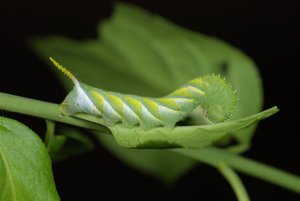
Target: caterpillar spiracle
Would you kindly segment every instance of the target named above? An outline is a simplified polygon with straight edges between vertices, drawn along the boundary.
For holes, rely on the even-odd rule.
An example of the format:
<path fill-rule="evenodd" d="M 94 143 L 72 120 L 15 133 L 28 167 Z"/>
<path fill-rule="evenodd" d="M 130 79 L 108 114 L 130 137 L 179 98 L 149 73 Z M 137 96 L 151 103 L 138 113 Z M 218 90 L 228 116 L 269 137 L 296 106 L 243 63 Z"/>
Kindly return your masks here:
<path fill-rule="evenodd" d="M 52 58 L 49 58 L 55 66 L 74 82 L 74 88 L 66 97 L 62 104 L 62 114 L 70 116 L 78 114 L 86 114 L 94 116 L 103 120 L 107 126 L 112 126 L 117 124 L 121 124 L 127 128 L 131 128 L 135 126 L 139 126 L 143 128 L 151 128 L 163 126 L 166 127 L 174 127 L 176 123 L 184 118 L 197 107 L 201 107 L 205 116 L 213 122 L 222 122 L 228 119 L 231 115 L 236 105 L 237 99 L 236 93 L 232 88 L 224 79 L 219 76 L 213 75 L 209 75 L 196 78 L 167 95 L 159 98 L 145 97 L 108 91 L 89 86 L 83 83 L 79 82 L 77 78 L 68 70 Z"/>

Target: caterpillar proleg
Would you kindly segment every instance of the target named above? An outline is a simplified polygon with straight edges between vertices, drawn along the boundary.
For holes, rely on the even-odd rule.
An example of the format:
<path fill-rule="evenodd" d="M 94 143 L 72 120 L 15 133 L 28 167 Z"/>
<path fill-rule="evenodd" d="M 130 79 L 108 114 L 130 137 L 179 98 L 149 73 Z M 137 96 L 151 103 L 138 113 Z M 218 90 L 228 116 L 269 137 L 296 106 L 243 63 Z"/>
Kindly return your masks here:
<path fill-rule="evenodd" d="M 184 118 L 197 107 L 201 107 L 205 116 L 213 122 L 222 122 L 230 117 L 236 105 L 237 97 L 235 92 L 230 85 L 222 77 L 215 75 L 209 75 L 196 78 L 167 95 L 159 98 L 145 97 L 108 91 L 89 86 L 81 82 L 68 70 L 52 58 L 50 59 L 56 67 L 69 77 L 74 82 L 74 88 L 66 97 L 62 104 L 62 114 L 65 115 L 87 114 L 102 119 L 109 127 L 117 124 L 121 124 L 128 128 L 139 126 L 143 128 L 151 128 L 163 126 L 166 127 L 174 127 L 176 123 Z"/>

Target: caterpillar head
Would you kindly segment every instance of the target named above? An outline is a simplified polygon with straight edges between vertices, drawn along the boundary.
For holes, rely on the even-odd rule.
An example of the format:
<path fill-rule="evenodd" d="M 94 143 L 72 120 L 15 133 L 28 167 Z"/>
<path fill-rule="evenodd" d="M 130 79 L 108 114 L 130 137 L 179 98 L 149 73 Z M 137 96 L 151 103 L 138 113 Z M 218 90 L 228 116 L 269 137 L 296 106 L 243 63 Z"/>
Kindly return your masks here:
<path fill-rule="evenodd" d="M 203 76 L 200 80 L 199 79 L 197 84 L 205 93 L 201 98 L 200 105 L 203 110 L 204 115 L 213 122 L 222 122 L 230 118 L 236 106 L 237 102 L 237 96 L 231 85 L 225 81 L 226 80 L 218 76 L 213 75 Z M 193 80 L 192 83 L 196 80 Z"/>

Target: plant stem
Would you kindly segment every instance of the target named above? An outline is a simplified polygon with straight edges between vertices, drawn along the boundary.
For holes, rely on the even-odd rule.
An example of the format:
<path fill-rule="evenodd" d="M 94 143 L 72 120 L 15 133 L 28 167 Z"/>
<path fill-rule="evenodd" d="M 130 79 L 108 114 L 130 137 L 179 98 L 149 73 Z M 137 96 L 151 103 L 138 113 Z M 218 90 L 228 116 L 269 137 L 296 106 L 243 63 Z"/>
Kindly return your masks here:
<path fill-rule="evenodd" d="M 300 178 L 297 176 L 258 162 L 228 152 L 217 148 L 209 147 L 208 148 L 198 149 L 173 149 L 172 151 L 195 159 L 218 168 L 219 164 L 224 162 L 233 168 L 241 172 L 261 179 L 272 183 L 296 192 L 300 194 Z M 104 133 L 110 133 L 110 131 L 105 127 L 101 125 L 69 116 L 62 116 L 60 113 L 59 105 L 47 102 L 21 97 L 0 92 L 0 109 L 19 113 L 64 123 L 94 130 Z"/>
<path fill-rule="evenodd" d="M 46 131 L 45 138 L 44 142 L 46 146 L 48 152 L 50 152 L 51 145 L 55 136 L 55 124 L 54 122 L 50 120 L 46 120 Z"/>
<path fill-rule="evenodd" d="M 59 105 L 47 102 L 37 100 L 18 96 L 8 94 L 0 92 L 0 109 L 8 111 L 13 112 L 29 115 L 37 117 L 51 120 L 68 124 L 99 131 L 105 133 L 110 133 L 110 131 L 105 127 L 101 125 L 83 120 L 77 118 L 66 116 L 61 115 Z"/>
<path fill-rule="evenodd" d="M 246 174 L 256 177 L 274 184 L 298 193 L 300 193 L 300 177 L 280 170 L 262 163 L 234 154 L 228 152 L 217 148 L 211 147 L 200 149 L 177 149 L 171 150 L 177 153 L 190 157 L 215 167 L 218 168 L 219 164 L 223 162 L 225 163 L 234 169 Z"/>
<path fill-rule="evenodd" d="M 247 192 L 245 187 L 239 177 L 234 170 L 224 163 L 221 163 L 218 168 L 218 169 L 223 176 L 224 176 L 231 186 L 235 193 L 237 197 L 238 201 L 250 201 L 250 199 Z"/>

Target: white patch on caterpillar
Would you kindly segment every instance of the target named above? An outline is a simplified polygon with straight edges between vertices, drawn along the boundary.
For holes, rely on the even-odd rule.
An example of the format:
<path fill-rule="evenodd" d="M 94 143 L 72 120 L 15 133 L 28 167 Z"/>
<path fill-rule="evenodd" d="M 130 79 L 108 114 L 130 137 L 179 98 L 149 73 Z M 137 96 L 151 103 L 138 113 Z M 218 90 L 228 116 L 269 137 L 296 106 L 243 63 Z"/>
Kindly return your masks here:
<path fill-rule="evenodd" d="M 173 98 L 177 105 L 178 103 L 179 105 L 186 104 L 190 104 L 188 103 L 193 104 L 194 101 L 192 99 L 184 98 L 175 97 Z"/>
<path fill-rule="evenodd" d="M 180 113 L 183 113 L 181 111 L 177 111 L 172 109 L 165 106 L 159 105 L 159 113 L 162 115 L 172 115 Z"/>
<path fill-rule="evenodd" d="M 188 90 L 190 90 L 202 95 L 205 95 L 205 92 L 204 92 L 198 88 L 197 88 L 193 86 L 188 86 Z"/>
<path fill-rule="evenodd" d="M 138 123 L 140 119 L 137 115 L 127 104 L 123 102 L 123 111 L 126 116 L 130 116 L 130 118 L 135 119 Z"/>
<path fill-rule="evenodd" d="M 180 107 L 180 111 L 186 113 L 191 112 L 195 107 L 196 103 L 194 99 L 180 98 L 176 98 L 178 97 L 174 98 L 175 103 Z"/>
<path fill-rule="evenodd" d="M 87 95 L 83 90 L 80 85 L 79 83 L 75 83 L 74 87 L 76 96 L 75 99 L 75 103 L 78 109 L 79 107 L 80 109 L 81 110 L 77 112 L 85 112 L 85 113 L 94 115 L 98 116 L 102 116 L 102 114 L 96 107 Z"/>
<path fill-rule="evenodd" d="M 152 122 L 158 122 L 156 123 L 162 124 L 162 121 L 154 116 L 154 115 L 151 114 L 151 112 L 149 112 L 147 108 L 143 105 L 141 104 L 142 105 L 142 109 L 141 112 L 144 117 L 151 119 Z"/>
<path fill-rule="evenodd" d="M 180 111 L 167 107 L 166 105 L 162 105 L 161 103 L 156 102 L 159 107 L 159 110 L 166 111 L 174 112 L 178 112 Z"/>
<path fill-rule="evenodd" d="M 106 113 L 107 114 L 113 118 L 118 119 L 120 122 L 122 119 L 121 117 L 114 109 L 106 99 L 104 99 L 103 106 L 102 104 L 103 109 Z"/>

